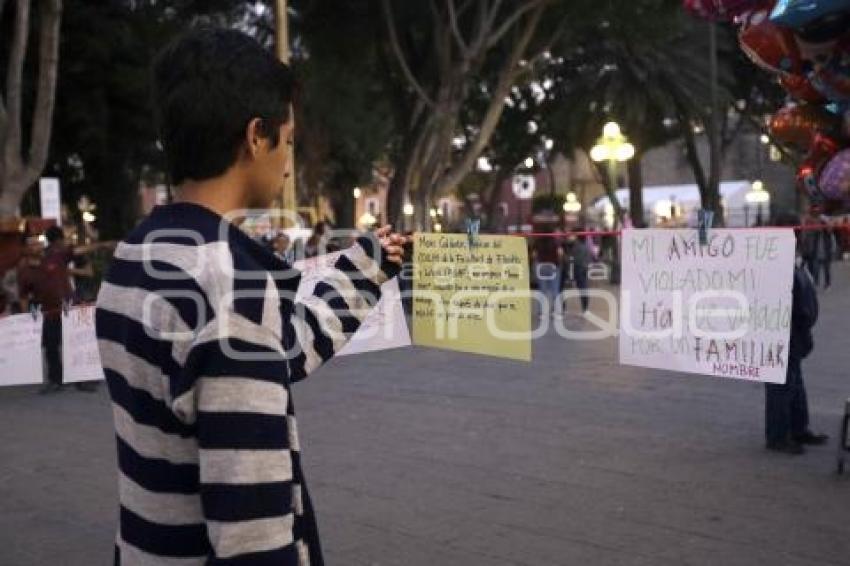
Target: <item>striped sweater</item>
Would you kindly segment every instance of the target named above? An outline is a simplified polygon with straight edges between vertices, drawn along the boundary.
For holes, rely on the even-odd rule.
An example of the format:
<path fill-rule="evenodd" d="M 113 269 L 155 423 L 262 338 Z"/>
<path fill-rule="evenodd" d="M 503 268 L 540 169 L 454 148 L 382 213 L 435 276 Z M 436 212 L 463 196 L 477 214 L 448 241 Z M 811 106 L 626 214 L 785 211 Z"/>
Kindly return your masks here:
<path fill-rule="evenodd" d="M 379 298 L 379 285 L 395 272 L 393 265 L 379 260 L 380 248 L 372 238 L 364 237 L 344 253 L 308 298 L 295 300 L 299 274 L 215 213 L 196 205 L 181 203 L 156 208 L 119 246 L 98 297 L 96 323 L 101 358 L 112 401 L 118 448 L 120 515 L 114 562 L 123 566 L 258 565 L 321 565 L 322 559 L 316 523 L 302 471 L 298 435 L 290 384 L 306 377 L 341 348 Z"/>

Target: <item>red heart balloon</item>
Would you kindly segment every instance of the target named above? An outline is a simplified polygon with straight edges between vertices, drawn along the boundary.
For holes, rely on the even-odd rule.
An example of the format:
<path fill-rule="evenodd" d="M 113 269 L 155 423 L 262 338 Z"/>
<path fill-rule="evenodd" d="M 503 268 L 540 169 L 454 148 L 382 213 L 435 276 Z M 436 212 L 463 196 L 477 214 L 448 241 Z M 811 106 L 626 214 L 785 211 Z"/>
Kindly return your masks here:
<path fill-rule="evenodd" d="M 784 89 L 794 98 L 800 101 L 815 104 L 821 104 L 826 102 L 826 98 L 816 89 L 806 77 L 798 75 L 784 75 L 780 77 L 780 82 Z"/>
<path fill-rule="evenodd" d="M 841 118 L 829 112 L 820 106 L 806 104 L 798 106 L 787 106 L 775 114 L 771 120 L 770 129 L 772 136 L 782 142 L 804 147 L 811 146 L 819 133 L 833 134 L 841 128 Z"/>
<path fill-rule="evenodd" d="M 739 34 L 739 41 L 742 48 L 749 58 L 757 65 L 771 72 L 797 75 L 802 74 L 803 69 L 802 60 L 796 37 L 791 30 L 778 26 L 769 20 L 765 19 L 756 23 L 743 27 Z"/>

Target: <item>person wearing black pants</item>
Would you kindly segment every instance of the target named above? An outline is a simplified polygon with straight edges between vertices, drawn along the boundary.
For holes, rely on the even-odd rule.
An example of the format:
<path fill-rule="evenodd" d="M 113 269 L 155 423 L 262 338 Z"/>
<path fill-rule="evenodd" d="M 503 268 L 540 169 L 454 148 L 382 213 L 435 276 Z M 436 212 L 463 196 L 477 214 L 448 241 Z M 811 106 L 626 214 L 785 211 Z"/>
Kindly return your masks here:
<path fill-rule="evenodd" d="M 786 383 L 782 384 L 766 383 L 765 408 L 765 426 L 766 446 L 768 450 L 797 455 L 805 452 L 804 445 L 821 445 L 826 443 L 829 438 L 825 435 L 812 433 L 809 428 L 809 415 L 807 398 L 802 371 L 802 360 L 810 354 L 814 346 L 812 329 L 817 320 L 819 307 L 816 292 L 810 275 L 806 269 L 794 267 L 792 296 L 792 312 Z M 791 215 L 783 215 L 776 224 L 780 226 L 795 226 L 799 221 Z"/>
<path fill-rule="evenodd" d="M 44 349 L 46 361 L 46 383 L 43 389 L 45 393 L 51 391 L 62 389 L 63 374 L 61 349 L 62 339 L 62 324 L 61 317 L 55 317 L 47 315 L 44 320 L 42 330 L 42 346 Z"/>

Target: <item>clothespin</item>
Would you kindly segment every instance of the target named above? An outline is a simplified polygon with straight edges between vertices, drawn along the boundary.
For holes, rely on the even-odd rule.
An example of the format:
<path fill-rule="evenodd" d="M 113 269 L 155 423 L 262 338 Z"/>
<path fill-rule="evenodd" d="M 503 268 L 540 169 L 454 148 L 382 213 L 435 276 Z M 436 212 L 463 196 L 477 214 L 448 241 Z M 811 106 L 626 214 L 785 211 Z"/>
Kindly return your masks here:
<path fill-rule="evenodd" d="M 702 246 L 708 245 L 708 232 L 713 224 L 714 211 L 704 209 L 700 209 L 697 214 L 698 218 L 698 226 L 699 244 Z"/>
<path fill-rule="evenodd" d="M 469 247 L 470 249 L 477 245 L 478 237 L 480 230 L 480 225 L 481 221 L 480 218 L 472 219 L 474 218 L 467 218 L 465 221 Z"/>

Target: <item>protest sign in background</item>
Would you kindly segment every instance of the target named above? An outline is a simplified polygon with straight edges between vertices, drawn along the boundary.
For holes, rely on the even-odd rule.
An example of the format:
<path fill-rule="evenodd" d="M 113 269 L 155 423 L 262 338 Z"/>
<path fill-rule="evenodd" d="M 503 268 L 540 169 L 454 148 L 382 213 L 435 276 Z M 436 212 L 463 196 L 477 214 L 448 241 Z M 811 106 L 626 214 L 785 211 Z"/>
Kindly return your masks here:
<path fill-rule="evenodd" d="M 531 359 L 531 306 L 527 244 L 525 238 L 501 236 L 478 236 L 472 243 L 466 234 L 416 234 L 414 249 L 414 277 L 413 328 L 414 344 L 526 361 Z"/>
<path fill-rule="evenodd" d="M 99 353 L 95 329 L 95 305 L 72 307 L 69 311 L 62 314 L 62 343 L 63 383 L 72 383 L 99 380 L 103 380 L 104 376 Z"/>
<path fill-rule="evenodd" d="M 792 305 L 792 290 L 796 240 L 792 229 L 709 230 L 707 245 L 700 245 L 697 230 L 624 230 L 622 240 L 622 275 L 619 342 L 620 362 L 624 364 L 764 382 L 785 383 Z"/>
<path fill-rule="evenodd" d="M 35 317 L 28 313 L 0 318 L 0 386 L 13 385 L 41 384 L 43 367 L 41 340 L 43 318 L 39 315 Z"/>

